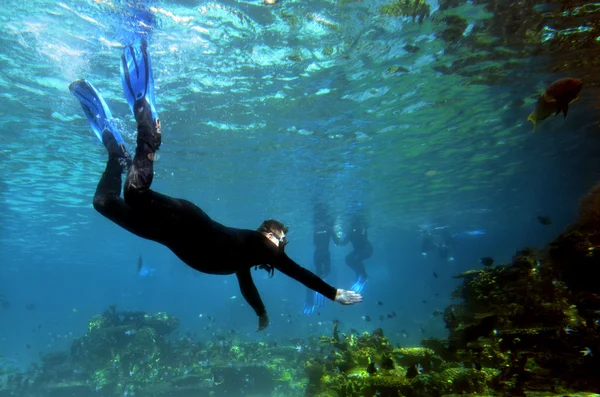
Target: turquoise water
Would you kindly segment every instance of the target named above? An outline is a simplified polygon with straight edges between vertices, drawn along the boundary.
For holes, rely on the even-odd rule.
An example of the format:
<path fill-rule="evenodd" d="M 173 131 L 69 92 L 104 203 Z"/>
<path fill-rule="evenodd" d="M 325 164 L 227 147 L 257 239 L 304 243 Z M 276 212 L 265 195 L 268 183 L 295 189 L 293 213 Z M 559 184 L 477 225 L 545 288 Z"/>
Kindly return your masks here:
<path fill-rule="evenodd" d="M 412 344 L 420 341 L 422 325 L 430 335 L 445 335 L 442 320 L 431 316 L 432 309 L 444 309 L 454 284 L 451 275 L 477 266 L 481 256 L 494 256 L 498 262 L 509 261 L 515 250 L 526 245 L 544 246 L 574 218 L 578 199 L 598 178 L 596 121 L 589 105 L 593 95 L 584 90 L 580 102 L 572 106 L 568 118 L 545 119 L 536 135 L 526 120 L 542 90 L 559 76 L 542 69 L 544 58 L 513 56 L 518 67 L 506 73 L 510 78 L 494 87 L 473 83 L 478 69 L 489 65 L 472 65 L 472 77 L 439 73 L 440 67 L 459 60 L 435 34 L 436 21 L 428 18 L 421 24 L 380 14 L 381 2 L 284 1 L 270 8 L 257 1 L 222 2 L 158 1 L 150 9 L 157 22 L 150 35 L 158 107 L 163 127 L 163 141 L 153 187 L 160 192 L 194 201 L 216 220 L 227 225 L 254 229 L 266 218 L 275 217 L 290 226 L 288 254 L 299 263 L 312 269 L 312 207 L 317 200 L 326 201 L 342 228 L 350 213 L 357 211 L 368 220 L 375 254 L 366 264 L 371 275 L 362 307 L 342 308 L 328 304 L 321 317 L 343 319 L 347 325 L 366 330 L 375 327 L 360 319 L 394 310 L 400 317 L 385 323 L 384 330 L 397 339 L 405 329 Z M 0 354 L 25 367 L 42 352 L 67 348 L 73 337 L 85 333 L 88 319 L 113 303 L 128 309 L 170 312 L 181 317 L 182 329 L 211 335 L 199 314 L 217 314 L 222 329 L 234 329 L 250 338 L 281 338 L 281 334 L 301 336 L 321 333 L 316 317 L 301 316 L 305 289 L 282 275 L 267 281 L 261 272 L 254 276 L 273 321 L 267 333 L 255 334 L 256 317 L 241 299 L 235 278 L 196 275 L 165 248 L 128 234 L 94 212 L 90 202 L 106 159 L 105 148 L 97 141 L 67 85 L 80 77 L 92 81 L 107 100 L 129 146 L 134 146 L 135 126 L 122 92 L 118 68 L 122 46 L 133 36 L 132 7 L 121 1 L 7 1 L 0 11 L 0 152 L 1 245 L 0 292 L 12 305 L 0 311 Z M 457 242 L 454 262 L 447 264 L 420 256 L 419 225 L 446 224 L 455 232 L 485 228 L 487 234 Z M 348 248 L 332 248 L 333 283 L 347 289 L 354 277 L 342 262 Z M 491 17 L 483 6 L 465 5 L 462 14 L 475 26 Z M 139 279 L 134 271 L 139 254 L 158 271 L 152 279 Z M 535 219 L 537 215 L 551 215 L 554 224 L 544 229 Z M 395 66 L 406 68 L 406 72 L 388 73 Z M 374 300 L 384 300 L 384 309 L 375 307 Z M 407 44 L 420 47 L 416 52 L 407 51 Z M 292 324 L 282 320 L 289 314 L 295 319 Z"/>

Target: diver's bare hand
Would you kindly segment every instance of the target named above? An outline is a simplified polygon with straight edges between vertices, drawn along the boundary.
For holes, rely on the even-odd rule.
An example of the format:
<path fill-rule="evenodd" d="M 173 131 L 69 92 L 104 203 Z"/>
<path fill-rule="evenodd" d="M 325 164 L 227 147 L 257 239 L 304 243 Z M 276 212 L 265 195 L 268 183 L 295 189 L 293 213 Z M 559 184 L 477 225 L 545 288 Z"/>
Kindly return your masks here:
<path fill-rule="evenodd" d="M 269 318 L 266 312 L 265 313 L 259 316 L 259 319 L 257 332 L 264 330 L 269 324 Z"/>
<path fill-rule="evenodd" d="M 335 301 L 343 305 L 350 305 L 362 302 L 363 300 L 362 295 L 351 290 L 347 290 L 337 289 L 336 295 L 335 297 Z"/>

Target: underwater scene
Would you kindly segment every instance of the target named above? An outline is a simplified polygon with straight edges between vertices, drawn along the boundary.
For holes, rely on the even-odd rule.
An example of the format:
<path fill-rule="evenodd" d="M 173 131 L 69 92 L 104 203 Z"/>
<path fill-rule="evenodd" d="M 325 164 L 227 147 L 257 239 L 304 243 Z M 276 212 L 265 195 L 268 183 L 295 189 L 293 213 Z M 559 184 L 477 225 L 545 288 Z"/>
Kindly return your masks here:
<path fill-rule="evenodd" d="M 600 161 L 600 3 L 570 0 L 4 0 L 0 16 L 0 397 L 287 397 L 600 396 L 600 251 Z"/>

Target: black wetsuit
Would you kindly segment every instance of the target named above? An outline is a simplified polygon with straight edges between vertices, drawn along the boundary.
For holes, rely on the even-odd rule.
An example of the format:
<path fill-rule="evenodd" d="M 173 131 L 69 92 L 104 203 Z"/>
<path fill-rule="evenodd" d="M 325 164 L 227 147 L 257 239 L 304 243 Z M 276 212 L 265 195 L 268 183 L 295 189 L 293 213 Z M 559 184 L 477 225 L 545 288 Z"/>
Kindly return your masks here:
<path fill-rule="evenodd" d="M 125 229 L 143 238 L 155 241 L 164 245 L 173 251 L 183 262 L 200 272 L 225 275 L 235 273 L 239 282 L 241 293 L 259 317 L 267 312 L 251 276 L 252 267 L 261 266 L 269 270 L 276 269 L 332 300 L 335 300 L 336 289 L 311 272 L 295 263 L 278 247 L 259 231 L 227 227 L 213 220 L 201 209 L 187 200 L 173 198 L 150 190 L 153 177 L 153 155 L 160 145 L 160 134 L 154 134 L 155 128 L 147 122 L 138 123 L 138 133 L 136 153 L 125 183 L 124 199 L 120 197 L 122 182 L 121 178 L 122 170 L 117 157 L 110 155 L 106 168 L 99 183 L 93 200 L 94 208 L 104 216 Z"/>
<path fill-rule="evenodd" d="M 373 250 L 371 243 L 369 242 L 366 228 L 362 227 L 354 227 L 342 243 L 342 245 L 350 242 L 353 246 L 353 251 L 347 255 L 345 259 L 346 263 L 351 269 L 355 271 L 357 278 L 361 278 L 365 280 L 368 278 L 366 272 L 365 265 L 363 261 L 371 257 Z"/>
<path fill-rule="evenodd" d="M 330 272 L 331 264 L 330 252 L 329 250 L 330 242 L 333 238 L 334 243 L 338 244 L 339 240 L 332 227 L 324 224 L 315 227 L 313 238 L 315 249 L 313 258 L 314 260 L 315 271 L 319 277 L 323 278 L 327 277 Z"/>

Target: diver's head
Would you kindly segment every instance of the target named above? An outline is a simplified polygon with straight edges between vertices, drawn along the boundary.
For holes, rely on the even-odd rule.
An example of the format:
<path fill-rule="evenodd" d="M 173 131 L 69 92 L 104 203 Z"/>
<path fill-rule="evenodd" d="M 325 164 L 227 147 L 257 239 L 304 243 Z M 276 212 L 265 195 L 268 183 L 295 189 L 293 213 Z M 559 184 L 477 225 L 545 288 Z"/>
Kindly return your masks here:
<path fill-rule="evenodd" d="M 285 235 L 288 231 L 288 228 L 282 223 L 273 219 L 265 220 L 258 229 L 258 231 L 265 235 L 270 241 L 282 250 L 288 242 L 288 241 Z"/>

